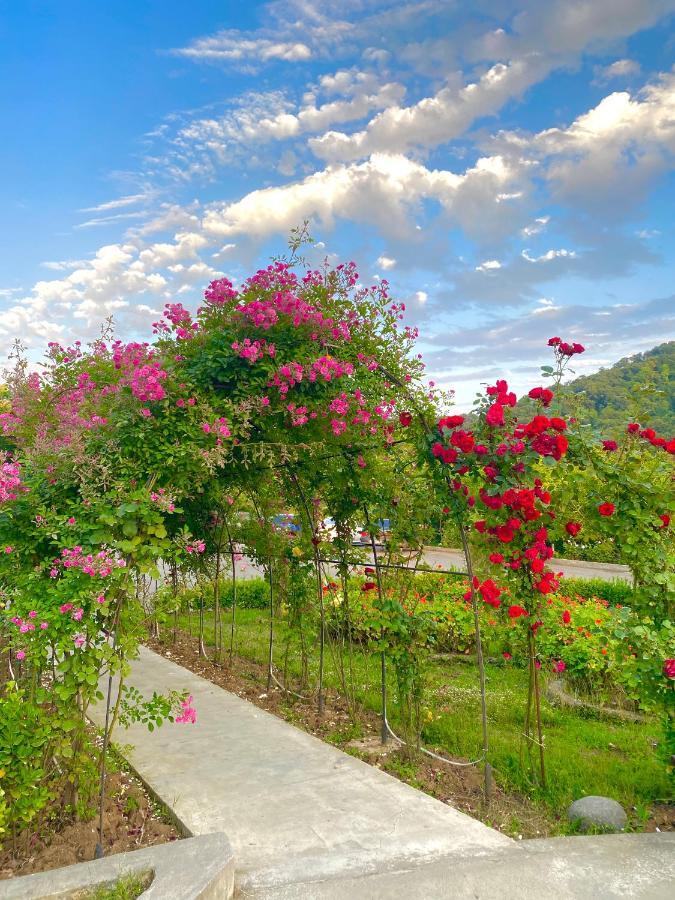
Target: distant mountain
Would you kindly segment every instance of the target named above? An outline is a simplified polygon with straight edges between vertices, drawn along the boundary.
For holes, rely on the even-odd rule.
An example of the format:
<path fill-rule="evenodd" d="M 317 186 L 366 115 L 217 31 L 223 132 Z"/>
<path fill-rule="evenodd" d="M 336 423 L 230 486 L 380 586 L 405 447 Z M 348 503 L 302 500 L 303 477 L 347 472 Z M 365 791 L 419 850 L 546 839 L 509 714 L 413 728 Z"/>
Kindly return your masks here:
<path fill-rule="evenodd" d="M 659 433 L 669 438 L 675 435 L 675 340 L 662 344 L 649 351 L 622 359 L 612 366 L 587 376 L 579 376 L 566 386 L 582 398 L 587 419 L 603 434 L 616 435 L 624 430 L 628 421 L 635 420 L 654 429 Z"/>

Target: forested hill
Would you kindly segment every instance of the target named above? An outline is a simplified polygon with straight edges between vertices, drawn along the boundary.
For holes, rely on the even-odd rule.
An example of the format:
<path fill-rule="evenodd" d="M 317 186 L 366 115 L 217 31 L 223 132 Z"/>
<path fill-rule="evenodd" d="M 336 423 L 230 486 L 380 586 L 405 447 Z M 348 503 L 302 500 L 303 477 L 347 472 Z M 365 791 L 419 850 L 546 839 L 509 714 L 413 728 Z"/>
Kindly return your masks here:
<path fill-rule="evenodd" d="M 613 366 L 591 375 L 578 377 L 568 384 L 568 388 L 579 394 L 583 394 L 588 419 L 601 433 L 614 435 L 624 430 L 628 421 L 636 416 L 642 425 L 648 425 L 667 438 L 675 435 L 675 340 L 662 344 L 649 351 L 620 360 Z"/>

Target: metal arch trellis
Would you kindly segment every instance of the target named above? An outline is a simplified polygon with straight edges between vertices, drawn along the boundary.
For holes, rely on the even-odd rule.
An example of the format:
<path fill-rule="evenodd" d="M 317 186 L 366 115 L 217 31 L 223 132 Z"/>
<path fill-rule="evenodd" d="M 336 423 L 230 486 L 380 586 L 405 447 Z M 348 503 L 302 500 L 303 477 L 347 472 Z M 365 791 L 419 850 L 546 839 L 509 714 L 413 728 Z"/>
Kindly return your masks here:
<path fill-rule="evenodd" d="M 383 563 L 378 560 L 375 564 L 375 569 L 386 569 L 403 570 L 415 574 L 433 574 L 450 577 L 466 578 L 469 574 L 455 569 L 427 568 L 391 563 Z M 476 759 L 463 762 L 458 762 L 420 745 L 419 751 L 429 757 L 455 767 L 462 768 L 475 766 L 486 760 L 485 750 Z M 383 729 L 382 734 L 383 744 L 390 737 L 402 746 L 406 746 L 406 741 L 399 737 L 393 730 L 387 716 L 386 705 L 383 705 L 382 716 Z M 341 565 L 345 564 L 352 568 L 356 568 L 369 565 L 369 561 L 359 560 L 342 561 L 319 556 L 317 561 L 325 565 Z M 305 701 L 309 699 L 291 690 L 279 682 L 277 678 L 272 675 L 272 680 L 284 693 L 291 694 Z M 383 668 L 382 672 L 383 684 L 386 678 L 386 661 L 383 655 L 382 662 Z M 314 562 L 314 557 L 297 557 L 298 561 L 305 562 Z M 269 560 L 286 560 L 285 556 L 269 556 Z"/>

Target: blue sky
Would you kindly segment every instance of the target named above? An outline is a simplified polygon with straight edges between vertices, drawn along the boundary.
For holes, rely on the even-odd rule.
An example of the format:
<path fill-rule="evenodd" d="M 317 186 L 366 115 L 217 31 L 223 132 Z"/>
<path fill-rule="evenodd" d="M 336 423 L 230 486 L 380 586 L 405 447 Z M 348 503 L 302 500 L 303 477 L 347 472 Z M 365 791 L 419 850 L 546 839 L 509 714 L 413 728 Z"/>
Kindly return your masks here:
<path fill-rule="evenodd" d="M 168 299 L 196 307 L 204 284 L 221 273 L 238 280 L 282 250 L 290 228 L 308 218 L 317 243 L 313 259 L 356 259 L 364 283 L 386 277 L 422 332 L 422 348 L 435 381 L 456 389 L 459 405 L 466 405 L 480 382 L 505 373 L 519 390 L 535 381 L 547 338 L 554 332 L 588 345 L 577 371 L 590 371 L 675 336 L 675 245 L 672 239 L 675 139 L 675 0 L 493 0 L 469 3 L 450 0 L 300 0 L 237 2 L 26 0 L 0 6 L 0 114 L 5 125 L 0 146 L 0 357 L 19 336 L 37 361 L 47 340 L 93 339 L 105 317 L 113 314 L 120 337 L 144 336 Z"/>

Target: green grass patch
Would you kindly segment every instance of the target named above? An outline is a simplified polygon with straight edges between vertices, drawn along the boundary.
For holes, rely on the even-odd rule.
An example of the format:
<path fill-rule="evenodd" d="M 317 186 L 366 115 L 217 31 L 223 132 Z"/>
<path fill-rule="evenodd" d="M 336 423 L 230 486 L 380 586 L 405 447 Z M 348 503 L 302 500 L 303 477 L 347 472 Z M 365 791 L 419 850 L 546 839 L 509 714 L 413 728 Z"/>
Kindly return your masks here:
<path fill-rule="evenodd" d="M 124 875 L 112 885 L 108 884 L 100 885 L 93 889 L 84 896 L 84 900 L 135 900 L 152 884 L 153 876 L 151 872 L 131 873 Z"/>
<path fill-rule="evenodd" d="M 639 819 L 652 803 L 672 797 L 668 774 L 654 751 L 661 736 L 658 722 L 633 723 L 614 721 L 551 705 L 545 698 L 542 703 L 548 782 L 545 790 L 528 777 L 528 766 L 521 766 L 520 755 L 527 687 L 527 671 L 502 662 L 488 665 L 486 674 L 490 739 L 490 758 L 498 782 L 506 789 L 531 797 L 555 815 L 560 815 L 572 800 L 588 794 L 612 796 Z M 474 760 L 481 755 L 480 699 L 477 667 L 464 659 L 431 660 L 426 673 L 426 723 L 422 735 L 425 746 L 452 755 Z M 340 656 L 346 669 L 351 667 L 358 700 L 369 711 L 380 712 L 379 657 L 363 648 L 351 648 L 349 660 L 347 649 L 329 644 L 326 650 L 325 684 L 329 689 L 340 690 Z M 235 649 L 238 655 L 266 665 L 268 616 L 263 610 L 238 610 Z M 275 664 L 281 672 L 285 669 L 291 686 L 301 673 L 298 636 L 281 619 L 275 623 Z M 390 721 L 397 730 L 396 684 L 389 673 Z M 315 684 L 318 662 L 315 642 L 310 664 L 310 676 Z M 207 623 L 205 638 L 209 644 L 213 642 L 213 628 Z M 188 628 L 188 615 L 180 616 L 180 627 Z M 335 744 L 344 742 L 342 734 L 334 734 Z M 568 829 L 563 817 L 559 829 Z M 192 617 L 193 632 L 198 619 Z"/>

